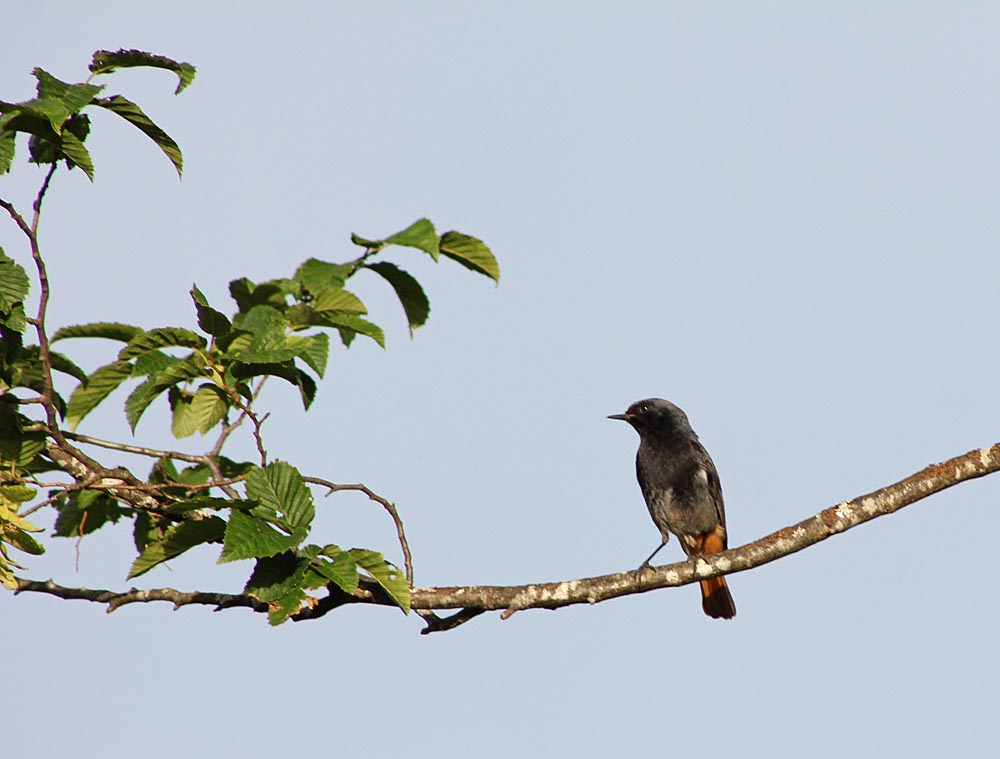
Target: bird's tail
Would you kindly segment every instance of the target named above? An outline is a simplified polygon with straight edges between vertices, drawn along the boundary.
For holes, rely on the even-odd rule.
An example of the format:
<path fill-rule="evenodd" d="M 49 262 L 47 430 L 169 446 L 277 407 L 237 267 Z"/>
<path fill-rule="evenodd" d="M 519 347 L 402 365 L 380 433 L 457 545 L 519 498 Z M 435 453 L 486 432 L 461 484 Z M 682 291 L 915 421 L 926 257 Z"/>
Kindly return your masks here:
<path fill-rule="evenodd" d="M 732 619 L 736 614 L 735 604 L 728 588 L 725 578 L 721 576 L 700 581 L 700 585 L 703 598 L 702 603 L 704 613 L 713 618 Z"/>
<path fill-rule="evenodd" d="M 700 585 L 703 598 L 702 604 L 704 613 L 713 618 L 732 619 L 736 614 L 736 607 L 724 577 L 720 576 L 700 581 Z M 711 531 L 705 534 L 683 537 L 681 543 L 688 556 L 706 556 L 724 551 L 727 547 L 726 530 L 724 525 L 720 523 Z"/>

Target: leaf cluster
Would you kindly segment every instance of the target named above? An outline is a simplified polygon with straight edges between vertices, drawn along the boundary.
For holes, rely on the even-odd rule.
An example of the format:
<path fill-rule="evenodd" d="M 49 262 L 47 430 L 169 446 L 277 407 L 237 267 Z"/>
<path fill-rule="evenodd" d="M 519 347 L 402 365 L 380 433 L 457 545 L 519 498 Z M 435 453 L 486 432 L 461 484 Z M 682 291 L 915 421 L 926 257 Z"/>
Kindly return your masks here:
<path fill-rule="evenodd" d="M 302 474 L 287 461 L 268 461 L 261 429 L 267 414 L 260 411 L 263 383 L 272 377 L 294 386 L 308 410 L 331 357 L 331 335 L 348 349 L 359 335 L 385 347 L 385 334 L 348 283 L 368 271 L 384 280 L 399 298 L 411 335 L 429 319 L 430 307 L 424 288 L 413 275 L 383 256 L 388 249 L 408 248 L 422 251 L 436 261 L 446 258 L 498 282 L 498 262 L 483 241 L 454 230 L 439 235 L 431 221 L 422 218 L 401 231 L 383 238 L 350 237 L 357 249 L 341 263 L 309 258 L 286 277 L 257 282 L 244 277 L 229 282 L 233 308 L 220 311 L 195 284 L 190 291 L 194 325 L 146 328 L 123 322 L 84 323 L 61 328 L 49 336 L 45 327 L 46 277 L 39 276 L 43 296 L 37 317 L 27 318 L 24 305 L 31 280 L 23 267 L 0 251 L 0 583 L 18 587 L 8 547 L 39 554 L 44 547 L 29 534 L 38 531 L 18 510 L 38 494 L 41 474 L 69 479 L 51 484 L 45 504 L 56 510 L 54 536 L 78 539 L 124 519 L 132 520 L 136 555 L 127 576 L 135 578 L 197 546 L 221 545 L 219 562 L 255 561 L 244 592 L 267 605 L 274 625 L 317 601 L 310 593 L 320 588 L 356 595 L 362 576 L 377 584 L 406 613 L 409 609 L 409 578 L 378 551 L 309 542 L 315 514 L 313 495 Z M 10 203 L 0 202 L 27 236 L 40 275 L 45 271 L 35 230 L 45 189 L 59 162 L 94 176 L 93 160 L 85 146 L 92 125 L 85 109 L 97 107 L 116 114 L 147 134 L 181 173 L 184 164 L 179 146 L 133 102 L 120 95 L 108 95 L 90 80 L 126 67 L 145 66 L 170 70 L 178 76 L 177 94 L 194 80 L 193 66 L 139 50 L 94 53 L 87 81 L 71 85 L 36 67 L 37 97 L 20 103 L 0 102 L 0 174 L 10 171 L 18 135 L 27 133 L 29 161 L 51 167 L 35 205 L 35 224 L 27 224 Z M 171 413 L 171 431 L 177 439 L 217 432 L 217 439 L 203 455 L 195 456 L 103 441 L 104 448 L 145 455 L 155 460 L 145 479 L 122 467 L 108 467 L 70 441 L 94 442 L 75 432 L 86 417 L 119 389 L 127 389 L 123 412 L 133 432 L 153 403 L 166 401 Z M 80 339 L 102 339 L 116 344 L 106 364 L 86 373 L 62 349 Z M 235 462 L 222 454 L 223 446 L 240 426 L 252 432 L 261 460 Z M 39 343 L 26 345 L 25 331 L 34 325 Z M 70 379 L 75 384 L 67 399 L 58 390 Z M 30 408 L 45 410 L 44 419 L 31 419 Z M 408 549 L 397 522 L 407 561 Z"/>

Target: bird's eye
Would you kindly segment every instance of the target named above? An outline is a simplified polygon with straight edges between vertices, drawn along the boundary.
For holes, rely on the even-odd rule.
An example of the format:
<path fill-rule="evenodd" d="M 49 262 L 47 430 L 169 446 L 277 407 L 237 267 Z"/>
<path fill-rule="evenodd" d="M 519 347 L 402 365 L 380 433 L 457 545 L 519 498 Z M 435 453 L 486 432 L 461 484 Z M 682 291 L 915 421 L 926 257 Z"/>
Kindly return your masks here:
<path fill-rule="evenodd" d="M 647 404 L 642 404 L 639 408 L 639 412 L 642 413 L 647 413 L 649 410 L 649 405 Z"/>

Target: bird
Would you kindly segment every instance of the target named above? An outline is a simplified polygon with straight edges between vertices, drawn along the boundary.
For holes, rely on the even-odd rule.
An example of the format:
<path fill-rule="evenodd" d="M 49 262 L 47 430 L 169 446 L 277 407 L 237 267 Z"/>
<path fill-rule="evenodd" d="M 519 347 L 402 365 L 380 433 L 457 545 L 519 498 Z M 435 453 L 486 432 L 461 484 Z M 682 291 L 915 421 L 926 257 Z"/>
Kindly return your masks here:
<path fill-rule="evenodd" d="M 639 569 L 644 569 L 669 539 L 671 533 L 676 535 L 685 554 L 693 559 L 727 550 L 727 535 L 721 483 L 715 464 L 692 428 L 685 412 L 672 402 L 659 398 L 650 398 L 632 403 L 625 413 L 611 415 L 607 418 L 628 422 L 641 437 L 636 459 L 637 478 L 651 517 L 661 534 L 661 542 Z M 703 611 L 711 618 L 732 619 L 736 613 L 736 607 L 724 577 L 720 576 L 700 581 Z"/>

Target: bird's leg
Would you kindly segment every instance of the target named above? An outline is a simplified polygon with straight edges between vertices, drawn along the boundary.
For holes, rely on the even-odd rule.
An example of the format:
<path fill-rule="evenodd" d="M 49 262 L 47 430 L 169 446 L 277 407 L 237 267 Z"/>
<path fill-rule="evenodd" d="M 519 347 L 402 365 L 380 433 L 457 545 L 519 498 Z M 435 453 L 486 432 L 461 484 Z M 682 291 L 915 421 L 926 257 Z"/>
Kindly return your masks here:
<path fill-rule="evenodd" d="M 647 569 L 651 569 L 651 561 L 655 556 L 667 543 L 669 539 L 669 535 L 663 535 L 661 543 L 639 567 L 637 571 Z"/>

